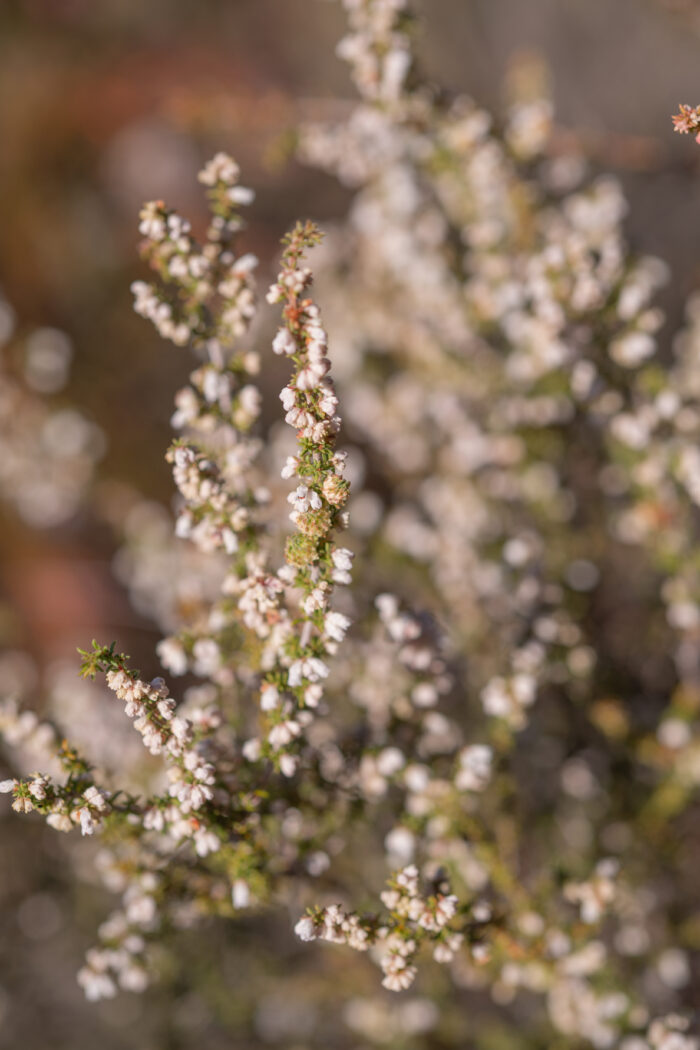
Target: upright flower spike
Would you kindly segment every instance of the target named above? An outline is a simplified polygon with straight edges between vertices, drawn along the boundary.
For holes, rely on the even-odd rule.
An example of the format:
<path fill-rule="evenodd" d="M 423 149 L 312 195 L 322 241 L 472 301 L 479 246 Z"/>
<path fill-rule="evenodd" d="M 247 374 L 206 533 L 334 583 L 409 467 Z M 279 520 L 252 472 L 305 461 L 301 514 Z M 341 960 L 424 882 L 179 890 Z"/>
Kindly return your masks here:
<path fill-rule="evenodd" d="M 254 191 L 240 185 L 240 168 L 230 156 L 219 152 L 200 172 L 199 181 L 206 187 L 212 217 L 203 246 L 192 237 L 189 224 L 160 201 L 146 205 L 141 214 L 142 254 L 161 279 L 157 284 L 134 283 L 135 311 L 152 320 L 161 335 L 179 345 L 189 344 L 204 362 L 192 371 L 188 385 L 178 392 L 172 423 L 179 435 L 167 454 L 182 501 L 176 525 L 176 536 L 193 541 L 204 553 L 220 551 L 232 559 L 232 579 L 246 575 L 246 557 L 258 557 L 258 536 L 263 527 L 262 513 L 268 493 L 254 478 L 254 465 L 262 444 L 251 432 L 260 414 L 261 396 L 254 379 L 259 371 L 259 356 L 243 344 L 256 310 L 254 273 L 258 260 L 249 253 L 236 255 L 236 238 L 245 226 L 240 210 L 254 200 Z M 230 624 L 230 599 L 225 594 L 211 618 L 215 624 L 186 624 L 178 636 L 164 638 L 158 653 L 171 674 L 210 672 L 226 661 L 219 651 L 219 637 Z"/>
<path fill-rule="evenodd" d="M 336 450 L 336 437 L 340 423 L 327 353 L 328 338 L 317 306 L 307 294 L 312 281 L 312 271 L 303 265 L 304 256 L 322 237 L 314 223 L 300 224 L 285 238 L 281 272 L 268 294 L 268 302 L 283 304 L 283 324 L 273 342 L 273 351 L 292 360 L 296 370 L 280 395 L 287 423 L 297 432 L 297 454 L 288 458 L 281 475 L 299 482 L 287 499 L 292 508 L 289 517 L 298 530 L 286 541 L 286 565 L 266 584 L 258 579 L 259 600 L 276 610 L 278 648 L 274 669 L 265 676 L 261 696 L 268 748 L 284 774 L 290 775 L 296 770 L 299 740 L 322 696 L 322 683 L 328 674 L 327 657 L 334 653 L 351 623 L 345 615 L 329 608 L 334 585 L 348 582 L 352 553 L 335 545 L 334 535 L 348 524 L 344 509 L 350 487 L 344 477 L 345 455 Z M 294 588 L 298 597 L 296 613 L 278 609 L 283 588 Z M 260 631 L 267 634 L 270 611 L 258 621 Z M 249 607 L 252 588 L 246 587 L 240 603 Z"/>

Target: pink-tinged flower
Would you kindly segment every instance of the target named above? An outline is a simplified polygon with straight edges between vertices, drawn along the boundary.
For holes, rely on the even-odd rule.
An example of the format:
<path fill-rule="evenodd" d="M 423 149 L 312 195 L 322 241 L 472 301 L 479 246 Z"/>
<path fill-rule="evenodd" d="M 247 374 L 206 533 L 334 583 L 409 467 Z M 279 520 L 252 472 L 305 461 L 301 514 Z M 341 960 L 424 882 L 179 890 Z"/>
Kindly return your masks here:
<path fill-rule="evenodd" d="M 681 104 L 678 113 L 673 115 L 672 120 L 675 131 L 684 134 L 694 132 L 698 132 L 700 128 L 700 106 L 693 107 L 685 104 Z M 700 134 L 696 134 L 696 141 L 700 141 Z"/>

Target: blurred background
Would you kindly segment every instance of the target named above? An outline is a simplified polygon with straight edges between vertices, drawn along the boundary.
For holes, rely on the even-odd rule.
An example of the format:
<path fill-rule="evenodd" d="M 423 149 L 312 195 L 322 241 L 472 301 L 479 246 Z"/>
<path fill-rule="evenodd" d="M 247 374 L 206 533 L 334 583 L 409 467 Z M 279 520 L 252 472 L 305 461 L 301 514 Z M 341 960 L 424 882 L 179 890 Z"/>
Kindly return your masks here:
<path fill-rule="evenodd" d="M 350 198 L 333 180 L 289 161 L 289 144 L 298 120 L 342 110 L 352 94 L 344 66 L 333 55 L 345 23 L 338 3 L 326 0 L 0 0 L 0 289 L 15 313 L 16 336 L 9 346 L 9 368 L 18 367 L 19 355 L 33 354 L 34 373 L 46 356 L 31 335 L 39 329 L 54 361 L 72 358 L 68 382 L 34 376 L 34 389 L 81 413 L 87 459 L 99 460 L 91 509 L 43 516 L 6 500 L 0 503 L 0 641 L 7 650 L 28 653 L 32 662 L 0 661 L 6 686 L 14 675 L 39 690 L 41 675 L 93 637 L 112 639 L 147 667 L 159 636 L 145 608 L 135 612 L 113 570 L 119 512 L 136 493 L 167 505 L 173 489 L 165 459 L 173 395 L 191 369 L 188 355 L 165 344 L 131 309 L 130 283 L 139 276 L 137 214 L 142 201 L 160 197 L 199 224 L 205 219 L 195 175 L 208 155 L 222 148 L 236 157 L 258 195 L 245 240 L 262 261 L 263 281 L 273 273 L 279 238 L 297 217 L 309 215 L 323 224 L 342 216 Z M 465 91 L 498 112 L 509 73 L 517 59 L 532 53 L 546 65 L 562 142 L 577 141 L 599 169 L 619 175 L 629 199 L 628 235 L 635 249 L 665 258 L 674 276 L 663 296 L 671 331 L 677 326 L 686 296 L 700 285 L 700 153 L 672 132 L 670 117 L 680 102 L 700 103 L 700 8 L 684 0 L 422 0 L 422 57 L 427 70 L 453 90 Z M 207 1003 L 179 985 L 94 1006 L 85 1003 L 73 976 L 105 910 L 104 894 L 72 881 L 62 858 L 65 844 L 34 821 L 16 821 L 3 806 L 0 875 L 0 1048 L 138 1050 L 295 1045 L 287 1023 L 276 1023 L 274 1002 L 263 1012 L 235 996 L 237 957 L 227 955 L 225 934 L 212 930 L 210 947 L 222 978 Z M 274 997 L 275 959 L 258 952 L 263 997 Z M 201 942 L 182 945 L 196 969 Z M 12 410 L 30 423 L 29 408 L 20 403 Z"/>

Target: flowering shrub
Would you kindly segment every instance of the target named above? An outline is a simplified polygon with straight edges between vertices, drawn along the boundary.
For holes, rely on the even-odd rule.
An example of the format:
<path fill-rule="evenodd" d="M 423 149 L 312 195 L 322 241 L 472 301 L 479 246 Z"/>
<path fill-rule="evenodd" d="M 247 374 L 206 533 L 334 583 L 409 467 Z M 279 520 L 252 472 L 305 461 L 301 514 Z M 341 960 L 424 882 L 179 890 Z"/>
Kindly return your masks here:
<path fill-rule="evenodd" d="M 355 192 L 347 221 L 324 240 L 313 223 L 299 223 L 284 240 L 281 269 L 266 298 L 282 321 L 267 356 L 256 319 L 255 258 L 239 249 L 243 210 L 255 199 L 231 157 L 218 153 L 200 174 L 212 215 L 204 240 L 197 241 L 187 220 L 159 201 L 142 210 L 143 255 L 156 279 L 134 284 L 135 308 L 166 340 L 195 352 L 196 366 L 176 399 L 169 461 L 179 498 L 174 541 L 156 541 L 166 572 L 206 576 L 193 612 L 178 614 L 175 583 L 140 571 L 156 549 L 127 550 L 127 576 L 167 633 L 156 653 L 168 677 L 192 676 L 178 701 L 154 664 L 142 677 L 115 645 L 96 641 L 81 653 L 84 678 L 103 680 L 142 739 L 143 762 L 112 753 L 97 763 L 35 717 L 6 702 L 0 723 L 20 769 L 0 785 L 19 813 L 39 812 L 57 830 L 102 838 L 98 867 L 108 888 L 121 896 L 77 978 L 91 1000 L 146 989 L 165 965 L 159 947 L 175 930 L 287 903 L 304 958 L 328 940 L 347 953 L 348 987 L 332 987 L 349 1027 L 374 1044 L 437 1030 L 435 1045 L 581 1046 L 691 1050 L 692 975 L 698 943 L 693 855 L 683 838 L 697 817 L 700 610 L 697 526 L 700 497 L 699 318 L 694 300 L 669 367 L 655 341 L 663 318 L 652 297 L 666 275 L 661 261 L 631 255 L 621 229 L 625 203 L 614 179 L 588 179 L 583 159 L 550 150 L 551 104 L 533 94 L 517 99 L 501 127 L 467 98 L 452 98 L 423 79 L 413 54 L 413 24 L 405 0 L 344 0 L 350 28 L 338 51 L 350 64 L 361 100 L 344 120 L 299 129 L 298 156 L 336 176 Z M 257 376 L 277 355 L 288 372 L 280 397 L 289 437 L 265 424 Z M 368 955 L 389 992 L 422 991 L 405 1009 L 365 991 L 365 967 L 351 952 Z M 465 988 L 484 1025 L 463 1026 Z M 683 106 L 676 129 L 695 130 L 697 113 Z M 326 322 L 312 293 L 312 253 Z M 506 1018 L 507 1037 L 493 1036 L 496 1010 Z"/>

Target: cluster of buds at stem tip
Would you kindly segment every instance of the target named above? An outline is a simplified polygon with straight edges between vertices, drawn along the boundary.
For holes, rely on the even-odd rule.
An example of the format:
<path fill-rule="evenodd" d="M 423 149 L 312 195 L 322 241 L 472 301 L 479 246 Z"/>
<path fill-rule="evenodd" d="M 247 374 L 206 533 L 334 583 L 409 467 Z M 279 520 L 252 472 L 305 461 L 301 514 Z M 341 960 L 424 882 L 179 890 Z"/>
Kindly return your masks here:
<path fill-rule="evenodd" d="M 685 104 L 681 104 L 678 113 L 672 116 L 672 120 L 675 131 L 682 134 L 693 134 L 700 144 L 700 106 L 692 106 Z"/>
<path fill-rule="evenodd" d="M 205 244 L 199 244 L 192 235 L 190 223 L 160 201 L 150 202 L 142 209 L 139 228 L 144 237 L 142 253 L 162 280 L 159 286 L 139 280 L 132 285 L 136 312 L 150 320 L 162 336 L 181 347 L 189 343 L 216 351 L 212 343 L 229 343 L 241 337 L 247 331 L 255 311 L 253 272 L 257 265 L 255 256 L 248 254 L 236 257 L 232 249 L 233 239 L 245 225 L 238 210 L 254 200 L 254 191 L 238 184 L 240 173 L 237 164 L 225 154 L 218 154 L 200 173 L 200 181 L 207 187 L 212 217 Z"/>

